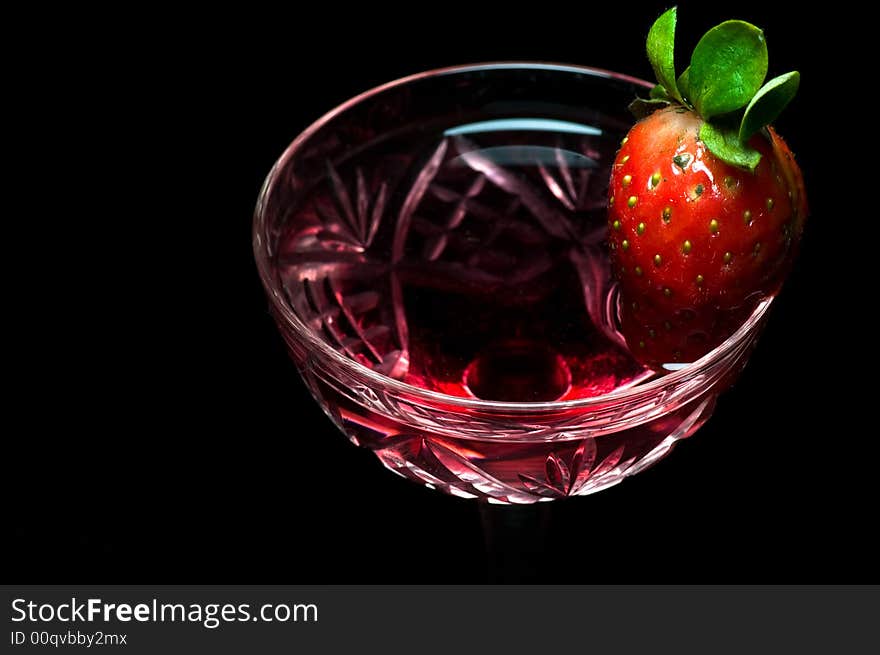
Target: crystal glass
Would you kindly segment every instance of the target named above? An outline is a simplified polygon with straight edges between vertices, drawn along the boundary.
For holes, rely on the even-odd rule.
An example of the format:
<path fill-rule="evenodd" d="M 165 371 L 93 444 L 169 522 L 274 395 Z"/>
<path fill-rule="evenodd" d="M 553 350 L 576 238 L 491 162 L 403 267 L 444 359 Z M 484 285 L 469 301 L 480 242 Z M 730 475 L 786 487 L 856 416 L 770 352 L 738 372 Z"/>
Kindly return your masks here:
<path fill-rule="evenodd" d="M 518 505 L 589 494 L 609 487 L 659 461 L 680 440 L 691 436 L 711 415 L 718 397 L 744 366 L 773 298 L 760 301 L 749 318 L 726 342 L 694 363 L 669 365 L 659 374 L 637 363 L 618 330 L 618 297 L 605 245 L 607 182 L 613 157 L 632 121 L 626 107 L 638 92 L 645 96 L 650 84 L 622 75 L 583 67 L 535 63 L 496 63 L 449 68 L 418 74 L 371 90 L 334 109 L 301 134 L 274 165 L 259 196 L 253 231 L 256 260 L 278 327 L 309 389 L 329 417 L 354 444 L 371 450 L 388 469 L 416 482 L 458 496 Z"/>

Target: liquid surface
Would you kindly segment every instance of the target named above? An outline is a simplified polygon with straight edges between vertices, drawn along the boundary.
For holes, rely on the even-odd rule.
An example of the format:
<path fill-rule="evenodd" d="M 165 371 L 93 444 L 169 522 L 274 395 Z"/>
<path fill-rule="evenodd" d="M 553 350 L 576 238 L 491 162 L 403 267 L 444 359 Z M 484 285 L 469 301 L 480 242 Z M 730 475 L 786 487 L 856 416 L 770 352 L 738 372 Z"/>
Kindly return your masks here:
<path fill-rule="evenodd" d="M 618 330 L 618 301 L 605 242 L 607 181 L 622 132 L 536 116 L 513 116 L 503 119 L 424 125 L 380 138 L 313 172 L 314 179 L 297 179 L 296 200 L 277 235 L 276 268 L 290 306 L 309 328 L 336 351 L 382 374 L 424 389 L 461 397 L 518 402 L 587 398 L 632 386 L 655 375 L 634 360 Z M 592 493 L 609 487 L 657 462 L 680 440 L 692 435 L 711 414 L 720 384 L 688 397 L 659 398 L 648 420 L 634 421 L 631 416 L 612 416 L 596 430 L 592 409 L 558 413 L 522 408 L 511 417 L 438 402 L 427 407 L 365 385 L 342 383 L 329 366 L 312 366 L 294 338 L 287 335 L 306 383 L 327 414 L 351 441 L 374 452 L 385 467 L 413 481 L 458 496 L 502 503 L 529 503 Z"/>
<path fill-rule="evenodd" d="M 620 134 L 608 134 L 590 126 L 536 117 L 512 118 L 453 125 L 431 136 L 408 134 L 376 143 L 349 160 L 328 165 L 328 173 L 290 214 L 278 248 L 278 268 L 289 302 L 298 315 L 333 348 L 375 370 L 415 386 L 456 396 L 519 402 L 586 398 L 635 384 L 653 375 L 631 356 L 616 327 L 616 297 L 605 244 L 607 179 Z"/>

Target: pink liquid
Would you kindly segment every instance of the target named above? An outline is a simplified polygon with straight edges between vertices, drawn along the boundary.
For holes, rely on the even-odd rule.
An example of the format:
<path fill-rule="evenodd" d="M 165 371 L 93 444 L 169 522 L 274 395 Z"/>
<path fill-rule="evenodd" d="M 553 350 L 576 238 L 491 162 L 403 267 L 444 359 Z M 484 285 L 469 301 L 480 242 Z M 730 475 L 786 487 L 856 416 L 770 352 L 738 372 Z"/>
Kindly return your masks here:
<path fill-rule="evenodd" d="M 383 141 L 350 161 L 328 166 L 328 174 L 298 206 L 280 240 L 278 266 L 292 309 L 335 350 L 387 376 L 423 389 L 458 397 L 511 402 L 538 402 L 597 397 L 655 376 L 632 357 L 616 328 L 616 297 L 605 245 L 605 199 L 608 170 L 621 135 L 554 131 L 537 119 L 529 119 L 532 130 L 468 129 L 433 141 L 408 135 Z M 640 425 L 593 434 L 547 430 L 547 416 L 518 412 L 506 422 L 451 404 L 426 410 L 377 397 L 374 390 L 341 383 L 315 360 L 304 368 L 304 378 L 331 418 L 356 443 L 372 449 L 387 467 L 405 476 L 457 495 L 520 503 L 586 493 L 608 486 L 659 459 L 679 439 L 689 435 L 709 416 L 713 402 L 691 403 Z M 559 424 L 569 424 L 576 411 L 559 411 Z"/>
<path fill-rule="evenodd" d="M 405 287 L 404 297 L 410 329 L 410 366 L 403 380 L 411 384 L 451 395 L 503 401 L 526 402 L 565 400 L 603 395 L 645 376 L 645 370 L 630 355 L 624 347 L 613 342 L 593 324 L 585 308 L 579 279 L 572 268 L 561 267 L 547 275 L 540 288 L 533 284 L 531 294 L 525 298 L 511 289 L 493 294 L 471 295 L 411 284 Z"/>
<path fill-rule="evenodd" d="M 526 503 L 592 493 L 611 486 L 660 460 L 678 441 L 691 435 L 708 419 L 714 406 L 714 397 L 679 407 L 647 423 L 584 437 L 544 428 L 546 417 L 524 413 L 510 418 L 517 428 L 500 423 L 494 431 L 478 413 L 463 413 L 458 409 L 445 421 L 435 415 L 415 418 L 423 424 L 417 427 L 409 416 L 405 421 L 396 416 L 366 408 L 361 398 L 313 370 L 307 370 L 304 378 L 333 421 L 355 444 L 371 449 L 387 468 L 407 478 L 454 495 L 469 498 L 482 498 L 504 503 Z M 534 421 L 536 427 L 528 441 L 524 441 L 522 427 Z M 574 413 L 561 411 L 557 417 L 560 421 L 575 418 Z M 538 432 L 556 440 L 534 441 Z M 481 438 L 480 433 L 490 434 L 491 438 Z M 505 428 L 511 433 L 505 439 Z"/>

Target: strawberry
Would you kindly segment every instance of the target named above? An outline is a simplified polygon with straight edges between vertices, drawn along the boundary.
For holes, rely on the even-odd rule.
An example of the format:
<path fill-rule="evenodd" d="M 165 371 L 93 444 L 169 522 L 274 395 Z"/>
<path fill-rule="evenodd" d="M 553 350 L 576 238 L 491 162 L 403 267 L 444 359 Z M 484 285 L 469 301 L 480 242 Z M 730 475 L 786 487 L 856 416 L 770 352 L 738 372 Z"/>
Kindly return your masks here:
<path fill-rule="evenodd" d="M 660 83 L 651 93 L 652 99 L 635 101 L 633 110 L 648 114 L 629 131 L 615 159 L 609 186 L 609 244 L 621 294 L 621 331 L 636 356 L 651 366 L 696 360 L 723 341 L 748 317 L 758 300 L 777 293 L 792 259 L 807 212 L 802 175 L 788 147 L 768 124 L 793 97 L 800 79 L 796 71 L 775 78 L 762 87 L 767 68 L 766 43 L 759 29 L 741 21 L 727 21 L 709 31 L 695 48 L 690 67 L 676 80 L 672 60 L 676 9 L 671 9 L 656 21 L 648 36 L 648 53 Z"/>

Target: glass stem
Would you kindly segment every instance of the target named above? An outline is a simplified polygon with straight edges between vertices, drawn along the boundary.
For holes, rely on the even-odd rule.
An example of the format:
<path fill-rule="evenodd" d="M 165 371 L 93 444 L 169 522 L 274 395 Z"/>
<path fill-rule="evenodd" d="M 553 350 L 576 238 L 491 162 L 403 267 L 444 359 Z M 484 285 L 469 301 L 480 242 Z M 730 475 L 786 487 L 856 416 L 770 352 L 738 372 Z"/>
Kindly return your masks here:
<path fill-rule="evenodd" d="M 528 583 L 538 581 L 546 564 L 545 543 L 551 515 L 550 503 L 538 503 L 531 505 L 497 505 L 486 502 L 480 502 L 480 514 L 487 557 L 487 575 L 489 583 L 498 584 Z"/>

